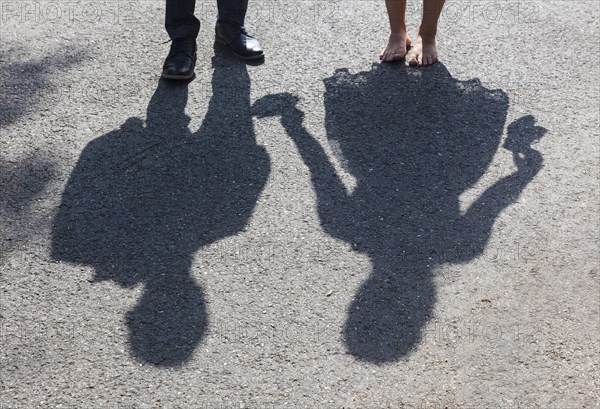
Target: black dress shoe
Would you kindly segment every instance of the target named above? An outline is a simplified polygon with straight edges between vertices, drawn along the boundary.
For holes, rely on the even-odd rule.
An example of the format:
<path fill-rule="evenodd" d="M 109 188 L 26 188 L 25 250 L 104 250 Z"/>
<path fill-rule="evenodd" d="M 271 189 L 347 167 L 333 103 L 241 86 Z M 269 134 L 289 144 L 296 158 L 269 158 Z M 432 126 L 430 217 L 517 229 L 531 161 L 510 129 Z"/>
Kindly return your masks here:
<path fill-rule="evenodd" d="M 167 79 L 186 80 L 192 78 L 194 75 L 194 70 L 197 56 L 196 53 L 196 43 L 194 38 L 178 38 L 172 40 L 171 48 L 163 66 L 162 77 Z"/>
<path fill-rule="evenodd" d="M 233 53 L 233 54 L 242 59 L 258 59 L 264 56 L 263 50 L 258 40 L 247 33 L 244 27 L 240 27 L 232 32 L 232 30 L 227 30 L 222 24 L 217 23 L 215 28 L 216 38 L 215 37 L 216 42 L 223 44 L 229 47 Z"/>

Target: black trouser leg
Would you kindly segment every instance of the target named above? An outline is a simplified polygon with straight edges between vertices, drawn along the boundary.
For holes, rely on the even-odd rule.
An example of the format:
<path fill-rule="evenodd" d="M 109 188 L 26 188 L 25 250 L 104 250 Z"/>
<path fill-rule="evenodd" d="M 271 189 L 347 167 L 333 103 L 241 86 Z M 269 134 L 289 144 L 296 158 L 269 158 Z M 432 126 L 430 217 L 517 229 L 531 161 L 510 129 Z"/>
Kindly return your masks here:
<path fill-rule="evenodd" d="M 194 16 L 195 0 L 166 0 L 166 5 L 165 26 L 170 38 L 172 39 L 184 37 L 197 39 L 200 27 L 200 21 Z M 232 2 L 232 0 L 227 1 Z"/>
<path fill-rule="evenodd" d="M 244 22 L 248 4 L 248 0 L 217 0 L 218 14 L 218 22 L 233 36 L 239 34 L 239 28 L 244 26 Z"/>

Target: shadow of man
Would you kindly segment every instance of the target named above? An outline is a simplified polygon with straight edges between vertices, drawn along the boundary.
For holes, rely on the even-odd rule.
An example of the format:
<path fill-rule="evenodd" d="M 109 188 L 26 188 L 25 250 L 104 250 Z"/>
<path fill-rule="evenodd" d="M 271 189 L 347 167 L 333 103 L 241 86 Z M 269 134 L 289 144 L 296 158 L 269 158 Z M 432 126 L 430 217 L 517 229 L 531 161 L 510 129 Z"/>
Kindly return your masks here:
<path fill-rule="evenodd" d="M 259 116 L 281 115 L 282 124 L 295 143 L 310 173 L 317 196 L 320 222 L 327 233 L 352 245 L 355 250 L 367 254 L 372 262 L 373 272 L 360 288 L 348 309 L 344 339 L 348 352 L 364 361 L 378 364 L 395 361 L 408 354 L 419 343 L 436 298 L 433 280 L 436 267 L 446 263 L 465 263 L 482 254 L 496 218 L 520 193 L 542 166 L 542 156 L 529 145 L 542 136 L 546 130 L 535 126 L 533 117 L 524 117 L 510 126 L 505 147 L 513 151 L 517 172 L 501 179 L 488 189 L 464 213 L 460 210 L 459 197 L 485 174 L 500 144 L 509 104 L 506 94 L 500 90 L 487 90 L 476 80 L 463 82 L 453 79 L 442 63 L 417 72 L 406 67 L 375 65 L 371 71 L 353 74 L 341 69 L 325 81 L 325 117 L 328 142 L 344 168 L 356 178 L 356 188 L 349 194 L 338 177 L 324 150 L 302 125 L 303 113 L 295 107 L 296 98 L 288 94 L 264 97 L 254 105 L 255 114 Z"/>
<path fill-rule="evenodd" d="M 120 128 L 93 141 L 85 148 L 66 186 L 58 213 L 54 220 L 52 253 L 53 259 L 93 266 L 95 270 L 95 281 L 111 280 L 124 287 L 144 285 L 143 296 L 126 316 L 131 354 L 140 361 L 163 367 L 172 367 L 185 364 L 205 334 L 208 322 L 203 291 L 191 275 L 193 255 L 202 247 L 241 231 L 251 216 L 258 197 L 266 183 L 270 165 L 266 149 L 256 144 L 249 104 L 250 81 L 245 64 L 218 56 L 213 59 L 212 95 L 207 113 L 199 130 L 192 134 L 188 128 L 190 119 L 184 112 L 187 100 L 187 84 L 172 84 L 161 80 L 148 106 L 145 126 L 139 119 L 130 118 Z"/>

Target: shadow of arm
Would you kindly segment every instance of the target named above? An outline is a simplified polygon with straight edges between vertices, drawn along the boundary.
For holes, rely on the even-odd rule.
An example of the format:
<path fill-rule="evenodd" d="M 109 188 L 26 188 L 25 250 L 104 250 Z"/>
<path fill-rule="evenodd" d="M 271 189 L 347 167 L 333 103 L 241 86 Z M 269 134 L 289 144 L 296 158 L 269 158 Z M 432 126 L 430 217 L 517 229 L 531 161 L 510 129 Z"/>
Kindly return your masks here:
<path fill-rule="evenodd" d="M 516 172 L 500 180 L 489 188 L 474 202 L 463 216 L 459 219 L 458 224 L 454 230 L 457 236 L 455 242 L 466 244 L 471 251 L 465 252 L 459 252 L 458 256 L 446 261 L 459 262 L 467 262 L 473 257 L 482 253 L 489 238 L 492 227 L 499 214 L 506 208 L 517 201 L 524 188 L 529 184 L 542 168 L 543 162 L 542 154 L 530 147 L 532 143 L 539 140 L 548 130 L 534 125 L 535 119 L 529 115 L 512 123 L 508 128 L 508 135 L 503 147 L 513 152 L 513 159 L 517 168 Z"/>
<path fill-rule="evenodd" d="M 309 170 L 318 201 L 318 210 L 322 225 L 329 235 L 344 239 L 345 234 L 340 234 L 344 223 L 351 223 L 347 218 L 350 204 L 348 195 L 344 185 L 339 178 L 324 149 L 318 142 L 306 129 L 303 124 L 304 113 L 296 107 L 297 97 L 287 93 L 271 95 L 262 98 L 254 104 L 255 113 L 258 117 L 281 116 L 281 122 L 284 128 L 297 147 L 302 158 Z"/>

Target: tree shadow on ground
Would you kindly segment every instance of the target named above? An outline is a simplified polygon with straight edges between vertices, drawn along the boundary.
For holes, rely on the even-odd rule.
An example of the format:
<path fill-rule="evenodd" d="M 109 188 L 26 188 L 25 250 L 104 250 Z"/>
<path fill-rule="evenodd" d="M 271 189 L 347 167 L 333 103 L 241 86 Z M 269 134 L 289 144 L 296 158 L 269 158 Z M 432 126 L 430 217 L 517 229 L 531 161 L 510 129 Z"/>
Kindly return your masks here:
<path fill-rule="evenodd" d="M 0 217 L 2 221 L 0 245 L 0 261 L 19 243 L 25 242 L 40 231 L 44 222 L 32 213 L 31 205 L 42 195 L 45 188 L 56 175 L 56 164 L 47 156 L 33 153 L 16 162 L 0 157 Z M 52 92 L 51 78 L 59 72 L 65 71 L 87 59 L 85 52 L 61 52 L 31 61 L 17 61 L 19 56 L 15 50 L 8 47 L 0 52 L 0 127 L 11 125 L 28 112 L 33 110 L 45 101 L 47 94 Z M 7 141 L 0 141 L 2 145 Z"/>
<path fill-rule="evenodd" d="M 212 95 L 207 113 L 199 130 L 193 134 L 189 129 L 190 118 L 184 113 L 188 94 L 187 84 L 174 84 L 161 80 L 149 104 L 145 126 L 138 118 L 130 118 L 120 128 L 93 141 L 84 149 L 65 189 L 59 211 L 54 221 L 52 255 L 54 259 L 94 266 L 96 281 L 111 280 L 124 287 L 144 284 L 143 296 L 125 318 L 130 334 L 129 343 L 132 355 L 140 361 L 163 367 L 179 366 L 188 362 L 204 335 L 209 321 L 202 290 L 190 273 L 193 255 L 202 247 L 243 230 L 249 220 L 269 174 L 270 164 L 266 150 L 256 142 L 249 105 L 250 81 L 245 64 L 228 58 L 218 56 L 213 58 Z"/>
<path fill-rule="evenodd" d="M 422 332 L 432 312 L 436 297 L 433 280 L 436 267 L 446 263 L 465 263 L 483 253 L 495 220 L 506 207 L 514 201 L 542 167 L 542 156 L 529 145 L 544 135 L 545 129 L 535 126 L 533 117 L 524 117 L 509 126 L 505 147 L 512 151 L 517 171 L 499 180 L 489 188 L 464 212 L 460 212 L 459 197 L 485 174 L 500 145 L 509 105 L 508 97 L 503 91 L 485 89 L 477 79 L 463 82 L 455 80 L 440 62 L 433 67 L 417 70 L 395 65 L 374 65 L 371 71 L 353 74 L 341 69 L 325 81 L 325 121 L 328 142 L 344 168 L 356 178 L 356 188 L 348 194 L 322 147 L 302 126 L 303 113 L 295 107 L 296 97 L 286 94 L 266 96 L 254 105 L 257 116 L 281 115 L 282 123 L 310 171 L 312 182 L 317 195 L 320 222 L 327 233 L 352 245 L 355 250 L 368 255 L 373 265 L 373 272 L 361 286 L 348 309 L 343 338 L 348 352 L 361 360 L 378 364 L 396 361 L 411 352 L 421 340 Z"/>
<path fill-rule="evenodd" d="M 0 126 L 6 126 L 15 122 L 23 115 L 39 106 L 46 99 L 46 94 L 52 91 L 51 78 L 84 61 L 87 57 L 86 53 L 80 49 L 75 52 L 59 52 L 52 55 L 48 55 L 38 60 L 12 62 L 17 58 L 14 51 L 8 51 L 0 52 Z"/>
<path fill-rule="evenodd" d="M 39 214 L 39 210 L 35 208 L 35 203 L 38 199 L 42 198 L 49 183 L 56 176 L 56 164 L 46 157 L 39 155 L 31 155 L 16 162 L 11 162 L 4 160 L 0 163 L 0 262 L 20 243 L 25 242 L 33 236 L 39 234 L 42 224 L 46 223 Z"/>

